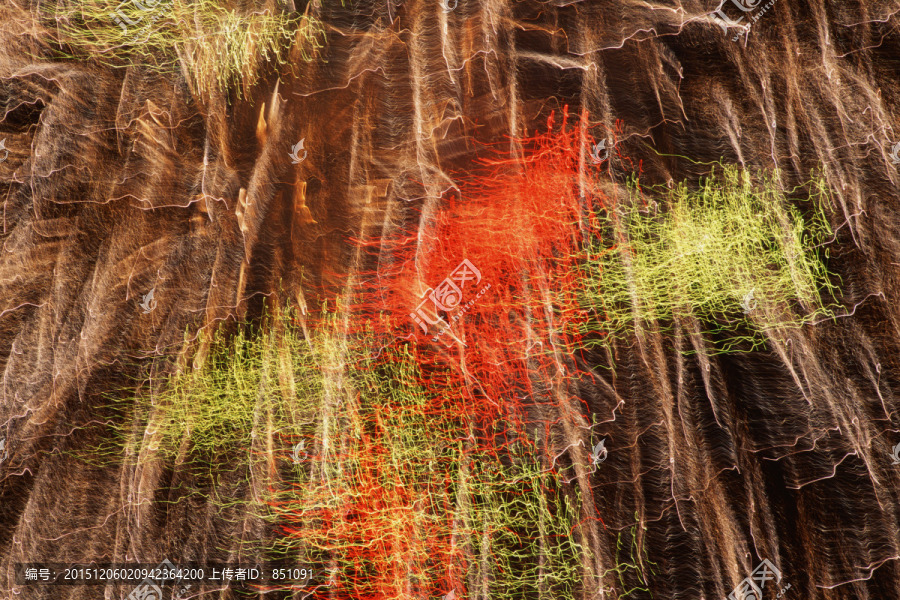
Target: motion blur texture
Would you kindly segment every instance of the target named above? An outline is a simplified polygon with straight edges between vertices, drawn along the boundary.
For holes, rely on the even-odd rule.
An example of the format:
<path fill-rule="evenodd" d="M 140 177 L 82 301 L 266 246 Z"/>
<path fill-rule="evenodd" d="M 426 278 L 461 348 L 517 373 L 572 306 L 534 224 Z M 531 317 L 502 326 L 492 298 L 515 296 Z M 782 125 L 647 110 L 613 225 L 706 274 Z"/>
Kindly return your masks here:
<path fill-rule="evenodd" d="M 437 0 L 260 3 L 251 9 L 304 13 L 321 21 L 327 40 L 309 62 L 292 52 L 287 66 L 270 68 L 240 97 L 216 90 L 200 95 L 182 70 L 169 74 L 61 58 L 53 51 L 49 1 L 5 0 L 0 8 L 0 133 L 10 154 L 0 165 L 3 213 L 0 265 L 0 431 L 10 455 L 0 466 L 0 592 L 11 594 L 14 563 L 45 560 L 228 560 L 246 540 L 268 536 L 253 515 L 227 514 L 211 502 L 166 504 L 187 476 L 178 464 L 154 458 L 154 432 L 135 432 L 143 460 L 90 465 L 73 457 L 97 444 L 107 394 L 141 381 L 153 392 L 174 357 L 202 362 L 206 349 L 195 332 L 260 315 L 264 307 L 299 306 L 301 326 L 328 299 L 341 296 L 372 263 L 354 240 L 393 235 L 441 209 L 441 202 L 490 145 L 514 156 L 525 151 L 515 140 L 546 130 L 549 114 L 588 115 L 595 130 L 614 132 L 617 145 L 608 172 L 609 190 L 621 189 L 635 161 L 648 184 L 698 180 L 713 160 L 781 170 L 787 186 L 796 185 L 820 165 L 835 195 L 829 268 L 840 277 L 842 317 L 792 331 L 789 341 L 771 339 L 764 353 L 706 354 L 695 323 L 677 322 L 674 335 L 646 333 L 614 346 L 610 355 L 585 355 L 583 369 L 615 362 L 615 373 L 600 368 L 576 390 L 601 422 L 610 457 L 595 474 L 580 472 L 575 481 L 600 516 L 587 539 L 597 564 L 585 568 L 579 598 L 617 598 L 625 593 L 613 569 L 617 534 L 639 523 L 646 528 L 640 543 L 657 569 L 641 598 L 723 598 L 765 557 L 780 567 L 791 598 L 900 599 L 900 466 L 891 464 L 891 449 L 900 439 L 897 392 L 900 387 L 900 176 L 890 157 L 900 105 L 900 4 L 895 0 L 779 0 L 735 43 L 711 17 L 714 0 L 468 1 L 447 12 Z M 91 587 L 20 588 L 21 598 L 91 598 Z M 303 138 L 307 158 L 293 165 L 288 151 Z M 159 306 L 146 314 L 138 305 L 152 288 Z M 569 443 L 589 447 L 591 438 L 573 429 Z M 491 597 L 487 587 L 471 597 Z"/>

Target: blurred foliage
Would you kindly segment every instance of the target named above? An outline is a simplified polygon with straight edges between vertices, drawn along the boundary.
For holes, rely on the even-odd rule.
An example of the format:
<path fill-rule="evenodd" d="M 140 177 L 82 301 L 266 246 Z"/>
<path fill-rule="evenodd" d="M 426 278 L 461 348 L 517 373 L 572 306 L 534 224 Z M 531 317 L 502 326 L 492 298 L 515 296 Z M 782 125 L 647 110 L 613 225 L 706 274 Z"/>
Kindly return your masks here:
<path fill-rule="evenodd" d="M 166 73 L 183 72 L 194 93 L 206 98 L 216 91 L 232 90 L 245 95 L 266 68 L 283 66 L 296 56 L 308 61 L 324 42 L 324 30 L 320 23 L 310 17 L 263 11 L 236 10 L 228 0 L 132 0 L 124 2 L 113 0 L 60 0 L 56 6 L 48 10 L 48 16 L 53 19 L 58 43 L 62 48 L 71 50 L 73 58 L 91 58 L 116 67 L 137 65 Z"/>
<path fill-rule="evenodd" d="M 829 192 L 820 176 L 807 183 L 809 190 L 804 212 L 790 203 L 778 186 L 778 173 L 763 173 L 754 179 L 747 171 L 728 165 L 720 175 L 714 171 L 693 191 L 683 183 L 666 193 L 665 202 L 646 207 L 636 182 L 632 184 L 630 201 L 597 216 L 602 234 L 585 258 L 583 306 L 594 310 L 597 318 L 588 326 L 616 337 L 629 336 L 655 323 L 668 328 L 675 320 L 697 320 L 720 350 L 729 350 L 746 341 L 754 348 L 764 343 L 765 333 L 786 327 L 795 327 L 831 313 L 822 298 L 836 289 L 825 266 L 827 255 L 823 245 L 832 234 L 825 212 Z"/>

